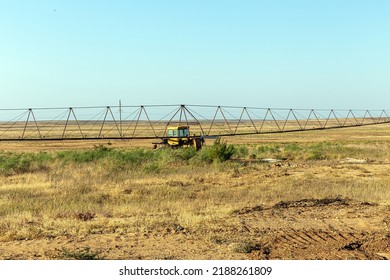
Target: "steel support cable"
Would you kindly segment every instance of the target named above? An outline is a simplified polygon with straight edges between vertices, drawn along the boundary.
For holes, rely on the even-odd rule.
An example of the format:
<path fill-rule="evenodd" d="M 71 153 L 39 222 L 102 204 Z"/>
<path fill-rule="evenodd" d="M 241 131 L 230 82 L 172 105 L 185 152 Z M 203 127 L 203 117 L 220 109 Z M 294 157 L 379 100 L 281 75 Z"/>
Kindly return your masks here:
<path fill-rule="evenodd" d="M 155 127 L 160 124 L 163 123 L 162 120 L 173 114 L 175 112 L 176 112 L 171 119 L 167 122 L 169 123 L 165 123 L 165 128 L 160 130 L 162 132 L 162 136 L 160 137 L 164 137 L 166 132 L 166 129 L 169 124 L 177 113 L 180 108 L 176 108 L 169 113 L 164 116 L 159 120 L 153 123 L 150 124 L 154 127 Z M 148 130 L 146 127 L 145 129 L 141 130 L 138 134 L 134 135 L 133 134 L 133 138 L 138 137 L 142 133 Z M 155 137 L 156 138 L 158 138 L 157 133 Z"/>
<path fill-rule="evenodd" d="M 211 123 L 210 119 L 205 118 L 204 116 L 194 110 L 187 107 L 187 110 L 193 114 L 193 115 L 196 115 L 200 118 L 201 118 L 204 123 L 206 124 Z M 197 118 L 194 116 L 195 120 Z"/>
<path fill-rule="evenodd" d="M 303 128 L 299 120 L 296 115 L 295 111 L 292 109 L 287 110 L 289 111 L 287 117 L 284 117 L 279 114 L 278 111 L 282 111 L 282 110 L 273 110 L 273 114 L 279 117 L 281 122 L 284 121 L 283 128 L 281 129 L 276 119 L 275 121 L 280 131 L 284 131 L 286 126 L 287 122 L 292 121 L 296 122 L 296 123 L 299 127 L 300 128 L 295 130 L 303 130 Z M 292 116 L 292 118 L 289 117 Z M 304 119 L 306 119 L 305 117 Z"/>
<path fill-rule="evenodd" d="M 86 124 L 92 121 L 95 117 L 99 116 L 99 117 L 93 124 L 89 130 L 84 133 L 85 137 L 87 137 L 88 133 L 92 132 L 94 128 L 97 124 L 100 120 L 101 122 L 101 118 L 105 113 L 106 109 L 103 109 L 102 111 L 97 114 L 91 119 L 87 121 L 84 122 L 84 124 Z M 97 136 L 94 137 L 98 138 Z"/>
<path fill-rule="evenodd" d="M 345 117 L 338 112 L 340 111 L 333 111 L 333 113 L 335 117 L 338 122 L 338 126 L 341 127 L 343 126 L 341 122 L 340 123 L 340 119 L 342 119 Z"/>
<path fill-rule="evenodd" d="M 320 128 L 322 128 L 321 122 L 320 121 L 314 110 L 315 109 L 311 109 L 309 114 L 306 120 L 306 121 L 305 125 L 303 129 L 306 130 L 307 130 L 307 126 L 311 120 L 313 121 L 315 120 L 311 118 L 311 117 L 313 114 L 318 123 Z M 297 113 L 298 115 L 300 114 L 298 113 Z"/>
<path fill-rule="evenodd" d="M 201 125 L 201 122 L 194 116 L 196 115 L 203 121 L 204 125 L 208 125 L 210 123 L 211 125 L 211 123 L 210 119 L 207 119 L 202 115 L 194 110 L 187 107 L 187 109 L 191 114 L 193 117 L 199 124 L 201 128 L 202 134 L 204 135 L 208 135 L 206 134 L 205 134 L 203 129 Z"/>
<path fill-rule="evenodd" d="M 256 127 L 247 109 L 247 107 L 243 107 L 240 115 L 240 119 L 238 120 L 237 127 L 236 126 L 235 135 L 237 132 L 238 128 L 241 122 L 242 123 L 244 124 L 244 129 L 245 127 L 249 128 L 254 128 L 256 134 L 258 132 Z M 245 122 L 241 120 L 244 115 L 244 111 L 248 117 L 251 124 L 252 125 L 247 125 L 245 126 Z"/>
<path fill-rule="evenodd" d="M 265 124 L 266 124 L 271 127 L 271 130 L 269 131 L 272 131 L 272 129 L 281 130 L 279 129 L 274 127 L 272 119 L 267 119 L 267 116 L 270 114 L 273 119 L 274 119 L 273 115 L 271 114 L 271 110 L 272 109 L 268 108 L 265 114 L 264 118 L 259 117 L 259 121 L 261 121 L 262 122 L 259 130 L 259 133 L 262 133 L 262 130 Z"/>
<path fill-rule="evenodd" d="M 104 114 L 105 110 L 104 108 L 103 110 L 99 112 L 92 117 L 90 119 L 79 122 L 81 123 L 81 127 L 87 126 L 89 123 L 93 122 L 95 118 L 99 117 L 91 127 L 88 131 L 84 131 L 84 136 L 87 137 L 87 133 L 91 132 L 96 124 L 100 121 L 102 115 Z"/>
<path fill-rule="evenodd" d="M 122 135 L 119 127 L 112 112 L 111 108 L 108 108 L 108 109 L 110 112 L 110 114 L 114 122 L 115 126 L 113 126 L 108 130 L 106 130 L 106 134 L 110 132 L 114 129 L 117 128 L 119 135 L 120 138 L 122 138 Z"/>
<path fill-rule="evenodd" d="M 28 112 L 28 114 L 26 122 L 25 121 L 23 132 L 21 137 L 23 140 L 25 133 L 25 132 L 27 128 L 28 123 L 31 113 L 31 109 L 29 109 Z"/>
<path fill-rule="evenodd" d="M 237 121 L 237 125 L 235 131 L 233 131 L 235 132 L 231 131 L 234 136 L 234 134 L 236 134 L 239 124 L 240 124 L 243 113 L 244 108 L 243 110 L 241 110 L 241 114 L 239 119 L 235 118 L 237 117 L 235 116 L 225 109 L 224 108 L 222 109 L 226 112 L 225 113 L 232 117 L 232 119 Z M 233 109 L 242 109 L 241 107 L 240 107 L 236 108 Z M 230 125 L 229 128 L 231 130 Z"/>
<path fill-rule="evenodd" d="M 134 122 L 136 118 L 136 117 L 139 113 L 141 109 L 141 107 L 138 108 L 124 119 L 126 120 L 132 116 L 132 115 L 136 115 L 134 117 L 134 119 L 132 119 L 126 129 L 124 130 L 123 135 L 126 135 L 127 131 L 129 131 L 129 130 L 131 126 Z"/>
<path fill-rule="evenodd" d="M 317 112 L 313 110 L 313 113 L 317 120 L 321 128 L 323 128 L 323 127 L 320 120 L 317 115 Z"/>
<path fill-rule="evenodd" d="M 363 125 L 365 120 L 366 120 L 367 112 L 367 110 L 366 110 L 362 121 L 362 125 Z"/>
<path fill-rule="evenodd" d="M 318 119 L 322 120 L 323 123 L 325 120 L 325 124 L 323 124 L 321 128 L 324 129 L 325 129 L 327 122 L 327 117 L 326 117 L 319 112 L 321 111 L 325 111 L 326 113 L 329 111 L 325 110 L 327 111 L 323 110 L 319 110 L 315 111 L 318 116 L 321 117 Z"/>
<path fill-rule="evenodd" d="M 250 114 L 247 108 L 245 108 L 245 110 L 253 127 L 255 129 L 255 133 L 259 133 L 258 132 L 257 128 L 251 116 L 250 115 Z"/>
<path fill-rule="evenodd" d="M 243 120 L 244 112 L 246 112 L 246 113 L 249 118 L 250 121 L 251 119 L 251 117 L 250 117 L 246 108 L 247 107 L 238 107 L 233 109 L 240 109 L 240 117 L 238 118 L 228 111 L 226 109 L 225 112 L 229 115 L 235 120 L 237 121 L 237 124 L 235 130 L 233 134 L 236 134 L 239 127 L 249 128 L 253 128 L 252 127 L 251 125 L 246 125 L 245 127 L 245 123 Z M 252 125 L 254 126 L 256 133 L 257 131 L 252 121 Z M 244 124 L 241 127 L 240 125 L 240 124 Z"/>
<path fill-rule="evenodd" d="M 379 118 L 380 120 L 385 119 L 381 122 L 380 123 L 384 122 L 388 119 L 386 114 L 385 110 L 382 110 Z M 386 117 L 387 118 L 384 117 L 385 115 Z"/>
<path fill-rule="evenodd" d="M 278 131 L 281 131 L 279 125 L 276 120 L 276 119 L 273 114 L 271 108 L 268 108 L 266 113 L 264 119 L 262 119 L 262 123 L 260 128 L 260 132 L 262 130 L 265 124 L 266 124 L 271 127 L 271 130 L 269 131 L 272 131 L 272 129 L 275 129 Z M 269 116 L 270 114 L 271 118 L 267 119 L 268 114 Z M 274 125 L 276 125 L 276 128 L 275 127 Z"/>
<path fill-rule="evenodd" d="M 332 110 L 330 110 L 328 117 L 327 117 L 324 125 L 324 129 L 326 127 L 330 119 L 332 114 Z"/>
<path fill-rule="evenodd" d="M 351 109 L 350 112 L 356 122 L 356 125 L 360 125 L 359 121 L 358 120 L 355 115 L 355 114 Z"/>
<path fill-rule="evenodd" d="M 77 118 L 73 109 L 72 108 L 72 113 L 77 125 L 82 138 L 84 138 L 84 136 L 79 123 Z"/>
<path fill-rule="evenodd" d="M 285 127 L 289 119 L 289 117 L 291 113 L 292 109 L 290 109 L 286 118 L 284 122 L 282 130 L 284 131 L 285 129 Z"/>
<path fill-rule="evenodd" d="M 51 120 L 41 127 L 49 126 L 47 125 L 53 122 L 57 119 L 59 120 L 52 126 L 50 127 L 52 128 L 47 131 L 47 135 L 61 122 L 63 117 L 66 115 L 67 111 L 65 111 L 55 117 L 53 120 Z M 44 138 L 46 137 L 45 135 Z"/>
<path fill-rule="evenodd" d="M 384 113 L 387 119 L 388 122 L 390 119 L 386 111 L 384 109 Z"/>
<path fill-rule="evenodd" d="M 333 115 L 337 123 L 337 126 L 341 127 L 341 124 L 338 117 L 337 116 L 335 110 L 331 110 L 331 112 Z"/>
<path fill-rule="evenodd" d="M 302 128 L 302 130 L 306 130 L 306 128 L 310 121 L 313 120 L 311 121 L 317 120 L 319 127 L 322 128 L 322 127 L 321 123 L 316 114 L 314 110 L 315 109 L 308 109 L 306 110 L 294 110 L 294 113 L 301 118 L 303 119 L 301 120 L 306 120 L 305 124 Z M 309 115 L 306 117 L 299 113 L 299 111 L 310 111 Z M 315 119 L 310 119 L 311 115 L 314 115 Z"/>
<path fill-rule="evenodd" d="M 29 109 L 29 114 L 25 124 L 25 126 L 22 137 L 23 139 L 28 125 L 28 122 L 31 114 L 32 118 L 32 121 L 35 125 L 36 130 L 31 132 L 26 136 L 30 136 L 32 135 L 36 132 L 38 132 L 39 138 L 40 139 L 42 139 L 42 137 L 38 124 L 36 120 L 35 115 L 32 109 Z"/>
<path fill-rule="evenodd" d="M 282 128 L 281 130 L 278 122 L 276 117 L 275 119 L 275 115 L 279 117 L 283 120 L 285 118 L 281 116 L 276 112 L 279 110 L 276 110 L 270 109 L 270 114 L 272 118 L 271 122 L 272 121 L 272 119 L 277 127 L 278 131 L 282 131 Z"/>
<path fill-rule="evenodd" d="M 364 123 L 365 116 L 366 112 L 363 110 L 362 109 L 361 114 L 358 115 L 358 119 L 360 119 L 360 121 L 359 125 L 363 125 Z M 359 111 L 355 111 L 357 115 L 357 112 L 359 112 Z"/>
<path fill-rule="evenodd" d="M 107 107 L 104 113 L 104 116 L 102 124 L 100 127 L 99 133 L 97 137 L 97 138 L 101 138 L 101 134 L 106 120 L 108 112 L 108 107 Z"/>
<path fill-rule="evenodd" d="M 145 108 L 143 108 L 144 110 L 144 112 L 147 118 L 149 124 L 153 132 L 155 137 L 157 137 L 157 136 L 154 129 L 153 125 L 150 120 L 149 116 Z"/>
<path fill-rule="evenodd" d="M 103 122 L 99 133 L 98 138 L 104 138 L 104 135 L 102 136 L 103 129 L 107 121 L 107 116 L 110 115 L 111 115 L 112 120 L 114 123 L 118 131 L 120 137 L 120 134 L 121 136 L 120 130 L 118 126 L 114 116 L 112 112 L 111 107 L 107 106 Z M 107 131 L 106 129 L 106 133 L 107 133 L 111 130 Z"/>
<path fill-rule="evenodd" d="M 292 112 L 292 113 L 294 117 L 300 128 L 300 130 L 303 130 L 304 129 L 301 124 L 296 115 L 297 114 L 299 113 L 297 111 L 296 113 L 293 109 Z"/>
<path fill-rule="evenodd" d="M 262 122 L 260 128 L 261 129 L 257 129 L 257 128 L 255 129 L 259 132 L 256 133 L 261 133 L 262 128 L 266 117 L 268 114 L 268 109 L 258 109 L 261 110 L 266 110 L 266 112 L 264 116 L 264 118 L 259 116 L 255 113 L 252 110 L 254 109 L 250 110 L 248 109 L 249 112 L 253 114 L 251 115 L 254 115 L 257 119 L 256 121 Z"/>
<path fill-rule="evenodd" d="M 373 115 L 373 119 L 374 118 L 376 123 L 379 124 L 381 121 L 383 112 L 377 111 L 371 111 Z"/>
<path fill-rule="evenodd" d="M 288 113 L 287 117 L 284 117 L 277 113 L 277 112 L 275 109 L 273 113 L 280 118 L 280 121 L 284 121 L 284 124 L 282 129 L 281 130 L 278 124 L 278 126 L 280 131 L 284 131 L 286 123 L 290 120 L 289 117 L 292 113 L 292 115 L 297 123 L 300 129 L 298 130 L 302 130 L 302 127 L 293 110 L 294 109 L 289 109 L 289 113 Z M 279 109 L 278 111 L 280 111 Z M 275 122 L 277 122 L 276 120 Z"/>
<path fill-rule="evenodd" d="M 5 126 L 12 122 L 16 123 L 20 121 L 20 119 L 28 113 L 28 111 L 23 111 L 22 113 L 16 116 L 10 120 L 6 122 L 2 123 L 0 121 L 0 127 L 1 129 L 4 125 L 4 128 L 11 128 L 13 127 L 13 123 L 10 127 L 7 127 Z"/>
<path fill-rule="evenodd" d="M 74 108 L 70 107 L 68 111 L 68 115 L 63 132 L 62 137 L 63 140 L 65 137 L 65 133 L 66 133 L 70 119 L 71 115 L 73 115 L 73 118 L 75 122 L 76 122 L 77 128 L 70 130 L 69 129 L 70 133 L 68 133 L 68 137 L 70 138 L 72 138 L 73 137 L 69 137 L 71 135 L 78 130 L 76 129 L 78 128 L 79 133 L 80 131 L 81 138 L 85 138 L 85 137 L 82 130 L 79 122 L 74 111 Z"/>
<path fill-rule="evenodd" d="M 208 133 L 208 135 L 210 135 L 211 129 L 213 125 L 219 109 L 221 107 L 217 107 L 217 109 L 215 113 L 212 121 L 211 122 L 210 127 Z"/>
<path fill-rule="evenodd" d="M 262 121 L 260 129 L 261 132 L 262 130 L 264 125 L 267 120 L 267 117 L 269 113 L 270 109 L 267 109 L 266 113 L 263 120 Z M 272 128 L 272 123 L 271 126 Z"/>
<path fill-rule="evenodd" d="M 221 112 L 221 108 L 222 107 L 218 106 L 215 113 L 209 129 L 208 135 L 210 135 L 211 131 L 211 128 L 215 125 L 219 127 L 221 127 L 222 130 L 227 131 L 224 127 L 225 126 L 219 125 L 216 123 L 216 118 L 218 114 L 218 111 L 220 111 L 222 115 L 223 115 L 222 110 Z M 230 131 L 228 131 L 229 136 L 231 133 L 231 130 L 229 126 L 228 126 L 230 130 Z M 223 116 L 224 120 L 225 118 L 225 122 L 226 122 L 226 118 Z M 221 132 L 220 134 L 222 134 Z"/>
<path fill-rule="evenodd" d="M 306 130 L 306 128 L 308 124 L 311 119 L 310 118 L 313 112 L 313 110 L 309 110 L 309 114 L 307 118 L 305 119 L 306 121 L 304 127 L 303 125 L 303 130 Z M 298 112 L 297 114 L 299 114 Z"/>
<path fill-rule="evenodd" d="M 375 120 L 372 115 L 370 111 L 368 109 L 367 112 L 373 122 L 375 123 Z"/>
<path fill-rule="evenodd" d="M 384 118 L 383 115 L 386 117 L 384 121 L 384 122 L 389 121 L 389 118 L 385 110 L 383 110 L 381 114 L 381 118 Z"/>
<path fill-rule="evenodd" d="M 73 118 L 76 123 L 77 127 L 78 128 L 68 130 L 68 128 L 64 128 L 68 133 L 69 131 L 67 138 L 73 138 L 68 136 L 71 135 L 78 129 L 80 134 L 82 138 L 86 138 L 88 133 L 91 132 L 99 120 L 97 120 L 90 128 L 88 132 L 87 130 L 88 126 L 90 126 L 94 119 L 98 116 L 102 114 L 102 111 L 100 111 L 92 117 L 91 116 L 90 112 L 89 114 L 80 112 L 80 110 L 89 109 L 97 109 L 97 107 L 70 107 L 69 109 L 70 111 L 68 117 L 68 121 L 70 121 L 70 115 L 73 115 Z M 78 116 L 80 117 L 84 117 L 84 119 L 79 120 L 76 116 L 75 110 L 79 111 L 78 112 Z M 98 107 L 99 110 L 102 107 Z M 85 117 L 89 117 L 86 120 Z"/>
<path fill-rule="evenodd" d="M 240 114 L 239 121 L 238 119 L 237 125 L 235 129 L 234 134 L 236 134 L 242 118 L 244 111 L 244 107 Z"/>
<path fill-rule="evenodd" d="M 351 115 L 351 110 L 349 110 L 347 115 L 345 116 L 344 121 L 342 126 L 344 127 L 349 119 L 350 113 Z"/>
<path fill-rule="evenodd" d="M 139 138 L 137 139 L 144 138 L 149 138 L 151 137 L 146 137 L 139 136 L 143 133 L 147 131 L 148 131 L 151 127 L 154 134 L 154 137 L 152 138 L 158 138 L 156 131 L 162 131 L 162 129 L 159 130 L 155 129 L 156 124 L 153 124 L 147 116 L 148 120 L 148 123 L 150 127 L 147 127 L 141 130 L 138 130 L 138 132 L 136 135 L 136 129 L 138 126 L 134 128 L 133 135 L 129 138 Z"/>
<path fill-rule="evenodd" d="M 83 127 L 83 130 L 85 138 L 89 138 L 88 137 L 89 134 L 94 135 L 95 127 L 98 123 L 100 120 L 100 119 L 104 113 L 105 112 L 100 112 L 97 114 L 92 118 L 88 120 L 83 120 L 81 123 L 81 127 Z M 98 118 L 95 120 L 96 116 Z M 92 136 L 91 136 L 89 137 L 94 137 Z"/>
<path fill-rule="evenodd" d="M 167 127 L 168 123 L 162 121 L 166 118 L 171 115 L 175 112 L 177 112 L 178 109 L 176 107 L 175 109 L 168 113 L 158 120 L 152 123 L 153 126 L 156 127 L 159 125 L 164 124 L 165 128 L 164 129 L 160 129 L 161 133 L 162 131 L 162 136 L 165 136 L 166 129 L 166 125 Z M 172 119 L 171 117 L 171 119 L 170 122 Z M 142 131 L 143 132 L 146 130 Z"/>
<path fill-rule="evenodd" d="M 185 107 L 187 108 L 185 108 L 186 110 L 190 115 L 196 122 L 200 127 L 201 131 L 201 135 L 204 135 L 204 131 L 202 125 L 197 118 L 193 115 L 189 109 L 190 108 Z"/>
<path fill-rule="evenodd" d="M 189 126 L 189 124 L 186 112 L 185 107 L 183 110 L 182 108 L 184 116 L 186 121 L 186 126 Z"/>
<path fill-rule="evenodd" d="M 378 123 L 382 123 L 381 120 L 382 120 L 384 111 L 381 111 L 381 113 L 379 117 Z"/>
<path fill-rule="evenodd" d="M 344 127 L 346 124 L 348 119 L 349 121 L 350 119 L 349 117 L 352 111 L 350 110 L 349 110 L 346 116 L 340 114 L 339 111 L 334 112 L 336 116 L 337 116 L 342 119 L 344 119 L 344 120 L 343 124 L 340 124 L 341 127 Z M 353 124 L 353 123 L 350 125 L 356 125 L 359 123 Z"/>
<path fill-rule="evenodd" d="M 123 118 L 122 117 L 122 121 L 126 121 L 137 112 L 138 112 L 139 108 L 135 109 L 137 110 L 130 112 L 132 113 L 128 113 L 127 117 Z M 122 114 L 126 112 L 123 110 L 123 106 L 122 108 Z"/>
<path fill-rule="evenodd" d="M 322 127 L 320 122 L 319 121 L 318 117 L 316 116 L 314 110 L 312 109 L 309 114 L 308 117 L 303 116 L 299 111 L 304 111 L 302 110 L 292 110 L 295 118 L 298 123 L 300 127 L 300 130 L 306 130 L 306 128 L 310 120 L 311 120 L 310 117 L 312 114 L 312 113 L 314 114 L 316 118 L 319 123 L 320 127 Z M 301 118 L 303 119 L 301 120 L 306 120 L 306 122 L 304 126 L 301 126 L 300 122 L 298 120 L 297 116 Z M 309 109 L 308 110 L 309 112 Z"/>
<path fill-rule="evenodd" d="M 24 112 L 14 118 L 9 121 L 8 121 L 3 125 L 7 125 L 9 123 L 14 122 L 10 125 L 12 126 L 6 127 L 6 130 L 2 131 L 4 132 L 0 134 L 0 136 L 1 136 L 7 132 L 12 128 L 15 128 L 15 124 L 19 122 L 28 112 L 29 111 L 24 111 Z M 17 121 L 14 121 L 15 120 Z"/>
<path fill-rule="evenodd" d="M 229 114 L 226 109 L 225 109 L 222 107 L 220 107 L 220 111 L 225 123 L 226 124 L 228 128 L 229 134 L 234 135 L 232 129 L 231 130 L 230 124 L 227 118 L 226 119 L 225 113 Z M 225 130 L 226 132 L 226 129 Z"/>
<path fill-rule="evenodd" d="M 280 131 L 281 130 L 279 125 L 275 117 L 274 116 L 273 110 L 271 109 L 270 108 L 270 113 L 275 124 L 276 124 L 278 131 Z"/>
<path fill-rule="evenodd" d="M 71 109 L 68 109 L 68 115 L 64 128 L 61 138 L 64 139 L 64 138 L 66 131 L 69 121 L 69 120 L 71 113 Z"/>
<path fill-rule="evenodd" d="M 233 134 L 232 130 L 228 121 L 226 117 L 225 116 L 224 112 L 226 112 L 226 111 L 222 106 L 221 108 L 221 113 L 225 121 L 226 125 L 227 125 L 229 130 L 231 134 Z"/>
<path fill-rule="evenodd" d="M 350 110 L 344 122 L 346 124 L 348 120 L 350 124 L 350 125 L 355 126 L 359 126 L 363 125 L 359 122 L 359 118 L 363 118 L 355 113 L 357 113 L 358 112 L 351 110 Z M 352 116 L 352 118 L 350 117 L 348 116 Z"/>
<path fill-rule="evenodd" d="M 345 117 L 345 116 L 340 114 L 339 111 L 335 111 L 333 112 L 335 116 L 338 121 L 340 127 L 343 127 L 343 124 L 338 120 L 340 119 L 344 119 Z"/>
<path fill-rule="evenodd" d="M 170 126 L 170 124 L 174 118 L 178 113 L 181 109 L 181 107 L 179 107 L 173 115 L 169 120 L 167 123 L 167 124 L 163 133 L 163 136 L 167 135 L 166 134 L 167 128 L 169 124 Z"/>
<path fill-rule="evenodd" d="M 141 105 L 139 112 L 138 110 L 137 116 L 138 116 L 135 124 L 133 132 L 132 137 L 134 137 L 135 132 L 138 126 L 139 120 L 141 116 L 143 111 L 143 107 Z"/>
<path fill-rule="evenodd" d="M 180 108 L 179 112 L 180 110 L 179 122 L 179 126 L 181 126 L 182 117 L 183 113 L 183 109 L 181 106 Z"/>

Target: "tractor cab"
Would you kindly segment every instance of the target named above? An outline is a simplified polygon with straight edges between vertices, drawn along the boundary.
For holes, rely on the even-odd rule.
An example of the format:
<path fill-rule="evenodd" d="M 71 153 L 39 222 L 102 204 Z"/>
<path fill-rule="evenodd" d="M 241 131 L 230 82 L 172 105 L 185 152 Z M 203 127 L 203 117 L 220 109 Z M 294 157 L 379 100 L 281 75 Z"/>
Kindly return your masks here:
<path fill-rule="evenodd" d="M 163 141 L 160 143 L 153 143 L 157 145 L 162 144 L 167 145 L 173 148 L 177 148 L 185 146 L 191 146 L 198 150 L 201 148 L 204 143 L 204 138 L 200 136 L 190 136 L 190 130 L 188 125 L 184 126 L 182 125 L 178 125 L 180 126 L 173 126 L 167 127 L 166 134 L 162 139 Z"/>
<path fill-rule="evenodd" d="M 170 138 L 174 138 L 189 137 L 189 126 L 179 126 L 175 127 L 168 127 L 168 129 L 167 136 Z"/>
<path fill-rule="evenodd" d="M 176 127 L 168 127 L 167 132 L 167 137 L 168 137 L 167 141 L 168 145 L 172 147 L 176 147 L 181 146 L 187 144 L 189 135 L 189 126 L 178 126 Z"/>

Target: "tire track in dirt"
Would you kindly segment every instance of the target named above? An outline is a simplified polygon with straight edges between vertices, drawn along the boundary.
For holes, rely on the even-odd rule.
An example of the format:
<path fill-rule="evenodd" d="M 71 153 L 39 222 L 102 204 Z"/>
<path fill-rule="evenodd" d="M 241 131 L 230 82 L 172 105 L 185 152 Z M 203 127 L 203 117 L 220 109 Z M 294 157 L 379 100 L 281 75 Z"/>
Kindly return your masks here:
<path fill-rule="evenodd" d="M 389 207 L 382 206 L 336 197 L 337 198 L 314 199 L 305 199 L 297 201 L 282 201 L 270 207 L 255 207 L 238 210 L 234 212 L 252 231 L 252 239 L 267 248 L 267 257 L 261 250 L 252 253 L 251 258 L 258 259 L 387 259 L 390 255 L 390 233 L 386 218 L 390 213 Z M 256 232 L 261 234 L 254 234 Z"/>

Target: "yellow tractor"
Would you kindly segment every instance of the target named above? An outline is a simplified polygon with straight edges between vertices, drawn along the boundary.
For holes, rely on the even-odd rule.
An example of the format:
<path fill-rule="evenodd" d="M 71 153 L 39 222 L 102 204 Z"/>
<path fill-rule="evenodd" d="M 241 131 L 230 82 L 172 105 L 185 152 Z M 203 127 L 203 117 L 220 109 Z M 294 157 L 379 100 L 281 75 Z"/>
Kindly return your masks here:
<path fill-rule="evenodd" d="M 203 145 L 205 141 L 203 137 L 194 135 L 190 137 L 190 130 L 188 125 L 182 125 L 178 126 L 173 126 L 167 127 L 167 132 L 166 136 L 162 138 L 162 142 L 160 143 L 154 143 L 157 148 L 157 144 L 161 144 L 169 146 L 173 148 L 176 148 L 186 146 L 191 146 L 195 148 L 195 150 L 199 150 Z"/>

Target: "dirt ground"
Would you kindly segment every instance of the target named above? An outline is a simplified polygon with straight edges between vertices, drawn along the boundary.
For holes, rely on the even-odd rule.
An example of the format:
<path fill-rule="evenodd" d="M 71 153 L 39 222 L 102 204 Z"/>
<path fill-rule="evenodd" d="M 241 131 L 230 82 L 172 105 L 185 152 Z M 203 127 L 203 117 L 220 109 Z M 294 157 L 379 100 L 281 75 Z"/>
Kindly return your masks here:
<path fill-rule="evenodd" d="M 194 231 L 189 230 L 178 225 L 153 231 L 128 234 L 95 234 L 77 238 L 69 236 L 63 236 L 33 240 L 20 240 L 0 243 L 0 259 L 61 259 L 65 258 L 122 259 L 272 259 L 290 259 L 294 260 L 327 259 L 336 260 L 351 259 L 390 260 L 390 206 L 385 204 L 377 204 L 340 197 L 322 199 L 304 199 L 293 201 L 281 201 L 273 205 L 259 205 L 235 210 L 226 219 L 217 221 L 210 228 Z M 335 173 L 345 169 L 353 171 L 353 176 L 367 176 L 367 169 L 372 171 L 379 170 L 381 166 L 364 164 L 351 164 L 341 163 L 337 166 L 331 165 Z M 310 167 L 291 165 L 290 176 L 298 176 Z M 273 176 L 278 176 L 286 171 L 276 167 Z"/>
<path fill-rule="evenodd" d="M 167 229 L 162 232 L 126 235 L 114 234 L 94 235 L 83 238 L 69 238 L 65 236 L 52 239 L 13 241 L 0 243 L 0 254 L 3 259 L 54 259 L 66 257 L 65 251 L 83 253 L 84 248 L 90 248 L 90 253 L 95 252 L 99 258 L 110 259 L 266 259 L 329 259 L 333 260 L 354 259 L 383 260 L 390 259 L 390 207 L 373 205 L 367 203 L 336 198 L 325 200 L 308 200 L 281 202 L 269 208 L 258 207 L 241 209 L 231 216 L 230 220 L 221 221 L 220 230 L 208 239 L 204 239 L 205 233 L 190 232 L 185 229 Z M 229 242 L 229 237 L 239 235 L 242 240 L 252 241 Z"/>

